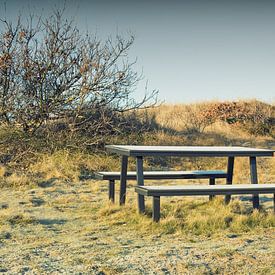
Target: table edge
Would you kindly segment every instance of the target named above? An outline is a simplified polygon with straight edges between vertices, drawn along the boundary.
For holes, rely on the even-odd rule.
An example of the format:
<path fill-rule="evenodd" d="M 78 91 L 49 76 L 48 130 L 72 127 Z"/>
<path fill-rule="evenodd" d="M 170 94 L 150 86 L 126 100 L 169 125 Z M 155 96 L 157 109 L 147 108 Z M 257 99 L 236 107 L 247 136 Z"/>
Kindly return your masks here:
<path fill-rule="evenodd" d="M 274 156 L 274 152 L 273 150 L 265 151 L 256 151 L 248 152 L 242 151 L 244 152 L 234 151 L 227 152 L 223 151 L 219 152 L 215 151 L 211 152 L 205 152 L 197 151 L 191 152 L 167 151 L 163 152 L 157 151 L 146 151 L 138 150 L 140 151 L 125 149 L 120 147 L 116 147 L 112 145 L 106 145 L 105 147 L 108 152 L 115 153 L 119 155 L 126 156 L 131 156 L 135 157 L 142 156 L 175 156 L 196 157 L 272 157 Z"/>

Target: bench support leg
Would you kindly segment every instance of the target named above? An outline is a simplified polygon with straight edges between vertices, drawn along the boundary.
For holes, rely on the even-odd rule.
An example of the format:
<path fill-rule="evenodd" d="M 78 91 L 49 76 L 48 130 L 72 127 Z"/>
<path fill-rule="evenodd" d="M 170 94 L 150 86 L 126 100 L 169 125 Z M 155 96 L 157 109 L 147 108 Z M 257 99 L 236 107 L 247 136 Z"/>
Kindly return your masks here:
<path fill-rule="evenodd" d="M 226 184 L 232 184 L 233 178 L 234 161 L 234 157 L 228 157 L 227 174 Z M 231 195 L 226 195 L 225 198 L 225 203 L 227 204 L 229 203 L 231 199 Z"/>
<path fill-rule="evenodd" d="M 250 157 L 250 172 L 251 180 L 251 184 L 258 184 L 257 169 L 256 161 L 256 157 Z M 252 200 L 253 198 L 253 208 L 255 209 L 259 209 L 259 195 L 253 195 Z"/>
<path fill-rule="evenodd" d="M 209 181 L 209 185 L 215 185 L 215 178 L 210 178 Z M 216 196 L 214 195 L 210 195 L 209 198 L 209 200 L 214 200 L 212 199 Z"/>
<path fill-rule="evenodd" d="M 114 204 L 115 198 L 115 180 L 109 180 L 109 200 L 113 202 Z"/>
<path fill-rule="evenodd" d="M 160 197 L 158 196 L 154 196 L 153 199 L 153 215 L 152 213 L 153 220 L 154 222 L 158 222 L 160 219 Z"/>
<path fill-rule="evenodd" d="M 121 168 L 120 185 L 120 202 L 119 200 L 120 205 L 124 205 L 125 204 L 126 196 L 126 179 L 127 175 L 128 157 L 126 156 L 122 156 L 121 164 Z"/>
<path fill-rule="evenodd" d="M 139 186 L 143 186 L 144 184 L 143 164 L 143 158 L 139 156 L 137 156 L 136 159 L 136 163 L 137 179 L 137 183 Z M 138 207 L 139 213 L 144 213 L 145 211 L 145 207 L 144 196 L 139 194 L 138 195 Z"/>

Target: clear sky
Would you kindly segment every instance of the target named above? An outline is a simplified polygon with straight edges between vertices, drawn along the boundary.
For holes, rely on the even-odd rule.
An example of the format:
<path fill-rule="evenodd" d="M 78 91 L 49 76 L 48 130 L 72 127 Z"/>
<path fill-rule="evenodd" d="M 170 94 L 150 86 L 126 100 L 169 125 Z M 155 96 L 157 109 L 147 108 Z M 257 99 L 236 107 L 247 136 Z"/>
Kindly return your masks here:
<path fill-rule="evenodd" d="M 160 99 L 174 103 L 181 103 L 208 100 L 225 100 L 253 98 L 275 103 L 275 1 L 269 0 L 238 0 L 218 1 L 210 0 L 168 1 L 139 0 L 135 1 L 127 0 L 95 0 L 85 1 L 67 0 L 67 13 L 74 16 L 80 28 L 84 30 L 88 29 L 91 33 L 96 32 L 101 38 L 109 35 L 133 33 L 135 37 L 135 42 L 130 52 L 131 59 L 138 58 L 136 69 L 143 72 L 148 82 L 148 89 L 158 89 Z M 6 16 L 12 19 L 20 12 L 24 15 L 30 12 L 41 13 L 47 13 L 56 6 L 60 7 L 61 1 L 55 0 L 0 0 L 0 16 Z M 137 93 L 143 93 L 144 82 L 138 88 Z M 3 9 L 6 1 L 6 11 Z"/>

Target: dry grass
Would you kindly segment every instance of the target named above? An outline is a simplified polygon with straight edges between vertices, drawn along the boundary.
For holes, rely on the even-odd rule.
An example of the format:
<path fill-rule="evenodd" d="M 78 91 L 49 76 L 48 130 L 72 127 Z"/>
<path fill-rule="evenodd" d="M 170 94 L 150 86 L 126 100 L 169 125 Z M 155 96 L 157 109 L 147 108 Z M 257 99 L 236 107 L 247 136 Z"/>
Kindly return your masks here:
<path fill-rule="evenodd" d="M 54 179 L 56 178 L 77 181 L 80 177 L 84 177 L 93 171 L 104 170 L 119 170 L 119 160 L 117 156 L 111 156 L 105 153 L 88 151 L 81 147 L 76 147 L 77 141 L 71 148 L 65 145 L 70 141 L 64 140 L 64 148 L 61 148 L 61 136 L 56 142 L 58 147 L 54 150 L 47 150 L 48 144 L 50 148 L 54 148 L 53 141 L 42 140 L 39 148 L 39 139 L 35 138 L 24 137 L 18 131 L 12 132 L 11 129 L 4 128 L 0 132 L 2 140 L 7 140 L 8 146 L 0 148 L 3 155 L 2 158 L 11 158 L 12 162 L 0 166 L 0 173 L 1 185 L 17 186 L 27 184 L 32 184 L 37 178 L 41 181 Z M 108 137 L 107 143 L 122 144 L 169 145 L 191 145 L 250 146 L 262 148 L 274 148 L 274 139 L 269 136 L 253 136 L 239 127 L 222 122 L 216 122 L 206 126 L 203 133 L 188 131 L 192 128 L 196 127 L 196 123 L 192 119 L 190 123 L 195 123 L 193 126 L 189 126 L 185 123 L 191 116 L 197 116 L 198 112 L 205 108 L 207 108 L 216 102 L 211 102 L 207 103 L 200 103 L 188 105 L 163 105 L 152 110 L 147 113 L 147 118 L 153 116 L 160 128 L 136 136 L 134 135 L 125 137 L 121 136 Z M 204 158 L 191 158 L 187 159 L 175 158 L 148 158 L 145 162 L 146 168 L 151 169 L 162 169 L 160 168 L 180 170 L 184 169 L 188 170 L 193 169 L 226 169 L 226 160 L 223 158 L 218 159 Z M 260 182 L 275 182 L 275 160 L 268 158 L 258 158 L 259 178 Z M 237 158 L 235 165 L 235 181 L 241 183 L 246 182 L 249 177 L 248 170 L 248 161 L 244 158 Z M 130 169 L 135 169 L 135 165 L 134 160 L 130 159 Z M 14 156 L 9 152 L 18 151 L 20 156 Z M 21 161 L 24 169 L 22 170 L 20 165 Z M 20 152 L 25 148 L 25 152 Z M 80 140 L 84 140 L 81 136 Z M 24 141 L 20 147 L 22 140 Z"/>
<path fill-rule="evenodd" d="M 136 208 L 133 204 L 134 198 L 129 198 L 127 207 L 122 207 L 109 203 L 105 207 L 101 207 L 98 212 L 98 217 L 108 221 L 112 225 L 126 224 L 134 230 L 138 230 L 142 234 L 181 234 L 210 236 L 213 235 L 225 234 L 225 232 L 241 233 L 251 231 L 260 228 L 271 228 L 275 226 L 275 219 L 271 205 L 265 210 L 252 212 L 251 205 L 244 203 L 237 199 L 232 201 L 229 205 L 224 205 L 223 198 L 219 197 L 210 202 L 206 199 L 186 198 L 183 200 L 175 198 L 170 199 L 164 198 L 161 204 L 161 222 L 157 224 L 151 221 L 152 209 L 151 202 L 147 203 L 146 214 L 141 216 L 137 213 Z"/>
<path fill-rule="evenodd" d="M 81 175 L 85 175 L 86 171 L 91 171 L 108 170 L 117 169 L 117 165 L 114 159 L 110 157 L 106 157 L 103 155 L 90 154 L 86 154 L 81 152 L 75 152 L 73 153 L 67 150 L 60 150 L 51 155 L 47 154 L 48 155 L 43 154 L 39 157 L 38 161 L 30 166 L 30 171 L 46 180 L 53 178 L 66 179 L 66 180 L 77 181 Z"/>
<path fill-rule="evenodd" d="M 275 219 L 270 196 L 261 197 L 262 210 L 253 212 L 249 197 L 238 197 L 226 206 L 221 196 L 210 202 L 205 198 L 162 198 L 161 203 L 161 221 L 157 224 L 151 221 L 151 201 L 146 199 L 146 215 L 138 215 L 136 208 L 136 195 L 133 190 L 134 182 L 129 182 L 129 190 L 125 208 L 111 203 L 107 199 L 107 182 L 79 181 L 93 171 L 106 170 L 119 170 L 120 166 L 119 158 L 100 151 L 87 150 L 74 140 L 74 146 L 67 146 L 69 141 L 60 139 L 55 143 L 54 139 L 49 141 L 30 138 L 9 129 L 9 131 L 0 131 L 0 136 L 8 145 L 2 146 L 0 156 L 2 164 L 0 168 L 1 193 L 0 200 L 0 269 L 11 274 L 22 274 L 27 273 L 42 274 L 46 273 L 81 274 L 147 274 L 149 267 L 151 274 L 272 274 L 273 267 L 270 260 L 274 252 L 274 235 Z M 106 143 L 125 144 L 172 145 L 223 145 L 252 146 L 262 148 L 274 148 L 275 142 L 271 136 L 253 136 L 239 127 L 222 122 L 204 125 L 200 125 L 199 111 L 214 102 L 189 105 L 164 105 L 150 111 L 159 127 L 142 134 L 106 137 Z M 227 162 L 226 158 L 145 158 L 145 169 L 166 169 L 181 170 L 204 169 L 226 169 Z M 259 183 L 275 182 L 275 158 L 258 158 Z M 247 158 L 236 158 L 233 182 L 246 184 L 249 180 L 249 163 Z M 130 159 L 129 170 L 135 170 L 134 160 Z M 189 183 L 204 183 L 204 181 L 189 181 Z M 168 180 L 158 184 L 172 184 Z M 12 152 L 19 152 L 15 157 Z M 195 118 L 189 121 L 190 115 Z M 183 185 L 187 181 L 178 182 Z M 86 138 L 80 137 L 81 142 Z M 11 158 L 10 163 L 5 160 Z M 224 179 L 217 182 L 224 183 Z"/>
<path fill-rule="evenodd" d="M 6 173 L 6 169 L 4 165 L 3 167 L 1 164 L 0 169 L 0 178 L 3 178 L 4 177 Z"/>
<path fill-rule="evenodd" d="M 238 272 L 258 274 L 265 270 L 265 274 L 271 274 L 272 266 L 270 259 L 274 250 L 272 243 L 275 219 L 272 213 L 272 205 L 270 197 L 266 196 L 261 202 L 264 209 L 260 212 L 251 212 L 251 202 L 235 199 L 229 206 L 225 206 L 220 198 L 210 202 L 205 198 L 189 198 L 184 200 L 172 198 L 163 199 L 161 204 L 162 218 L 159 224 L 153 223 L 151 219 L 151 201 L 146 201 L 147 206 L 146 215 L 139 215 L 136 210 L 136 195 L 130 186 L 125 208 L 108 202 L 106 184 L 99 182 L 91 181 L 71 184 L 67 182 L 55 181 L 51 186 L 30 188 L 12 189 L 8 188 L 2 189 L 0 203 L 0 268 L 11 274 L 32 273 L 36 274 L 53 273 L 76 274 L 80 273 L 91 274 L 147 274 L 149 269 L 152 274 L 168 273 L 173 274 L 230 274 Z"/>
<path fill-rule="evenodd" d="M 43 180 L 49 180 L 55 178 L 77 181 L 80 176 L 85 176 L 93 171 L 104 170 L 116 170 L 120 169 L 118 157 L 109 155 L 99 150 L 95 151 L 92 147 L 86 147 L 82 144 L 94 144 L 89 136 L 81 135 L 68 138 L 63 134 L 58 133 L 47 138 L 41 137 L 30 137 L 16 130 L 5 127 L 0 129 L 0 137 L 3 142 L 0 146 L 0 160 L 3 164 L 0 168 L 0 174 L 3 184 L 15 185 L 26 184 L 34 180 L 28 181 L 23 177 L 19 179 L 22 174 L 28 177 L 37 177 Z M 157 145 L 184 145 L 249 146 L 263 148 L 274 148 L 274 139 L 270 136 L 255 136 L 250 134 L 239 125 L 230 125 L 224 122 L 218 121 L 210 123 L 201 117 L 202 110 L 207 110 L 218 102 L 204 102 L 193 104 L 163 105 L 148 111 L 146 114 L 140 112 L 138 118 L 144 121 L 149 121 L 150 126 L 156 124 L 156 128 L 141 133 L 136 129 L 138 134 L 126 135 L 119 135 L 104 137 L 104 142 L 108 144 L 134 144 Z M 146 162 L 147 168 L 192 169 L 224 169 L 226 165 L 226 159 L 211 159 L 207 158 L 183 160 L 179 158 L 148 158 Z M 274 160 L 259 158 L 260 181 L 274 181 Z M 235 174 L 235 179 L 240 182 L 246 181 L 247 176 L 246 172 L 248 163 L 246 159 L 236 159 Z M 130 169 L 135 169 L 135 163 L 130 158 Z M 255 101 L 251 101 L 251 109 L 255 107 Z"/>
<path fill-rule="evenodd" d="M 189 131 L 194 129 L 203 130 L 206 125 L 201 116 L 201 111 L 208 108 L 210 104 L 213 104 L 213 102 L 202 102 L 204 103 L 184 104 L 177 104 L 173 105 L 169 104 L 164 104 L 160 106 L 149 111 L 150 115 L 154 115 L 157 123 L 161 127 L 165 129 L 169 129 L 181 132 L 182 131 Z"/>
<path fill-rule="evenodd" d="M 12 173 L 11 175 L 5 178 L 5 184 L 8 186 L 14 186 L 12 187 L 20 186 L 24 186 L 32 184 L 32 178 L 27 176 L 28 175 L 24 174 Z"/>
<path fill-rule="evenodd" d="M 232 102 L 228 101 L 222 102 L 215 101 L 201 102 L 190 104 L 165 104 L 153 109 L 148 112 L 155 120 L 158 125 L 163 129 L 173 131 L 188 133 L 198 133 L 203 132 L 211 127 L 214 132 L 218 132 L 220 124 L 223 128 L 221 132 L 222 133 L 233 131 L 243 134 L 244 132 L 246 137 L 252 133 L 257 133 L 257 131 L 252 131 L 258 127 L 259 120 L 267 120 L 274 117 L 274 105 L 267 104 L 256 100 L 241 101 Z M 220 123 L 227 120 L 225 118 L 232 119 L 238 117 L 242 119 L 248 119 L 242 123 L 234 123 L 230 125 L 227 123 Z M 271 122 L 268 127 L 274 128 Z M 229 131 L 225 131 L 226 127 Z"/>

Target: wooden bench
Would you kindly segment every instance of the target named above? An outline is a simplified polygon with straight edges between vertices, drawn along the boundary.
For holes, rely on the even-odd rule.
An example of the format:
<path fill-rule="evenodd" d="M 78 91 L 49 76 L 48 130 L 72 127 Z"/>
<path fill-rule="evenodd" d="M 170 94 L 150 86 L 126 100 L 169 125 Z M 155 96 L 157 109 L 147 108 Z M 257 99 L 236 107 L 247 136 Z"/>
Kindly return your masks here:
<path fill-rule="evenodd" d="M 209 185 L 215 185 L 215 178 L 227 178 L 227 173 L 223 171 L 217 170 L 210 171 L 144 171 L 144 179 L 153 180 L 177 179 L 209 179 Z M 94 179 L 103 180 L 109 180 L 109 199 L 114 203 L 115 197 L 115 180 L 120 180 L 120 172 L 96 172 L 92 175 Z M 136 172 L 127 172 L 127 180 L 136 180 Z M 210 199 L 213 197 L 211 195 Z"/>
<path fill-rule="evenodd" d="M 153 221 L 159 222 L 160 217 L 160 196 L 188 196 L 219 195 L 235 195 L 250 194 L 254 195 L 265 194 L 274 194 L 274 212 L 275 210 L 275 184 L 235 184 L 233 185 L 217 185 L 213 186 L 203 185 L 194 185 L 172 186 L 136 186 L 135 191 L 139 194 L 143 196 L 153 196 Z"/>

